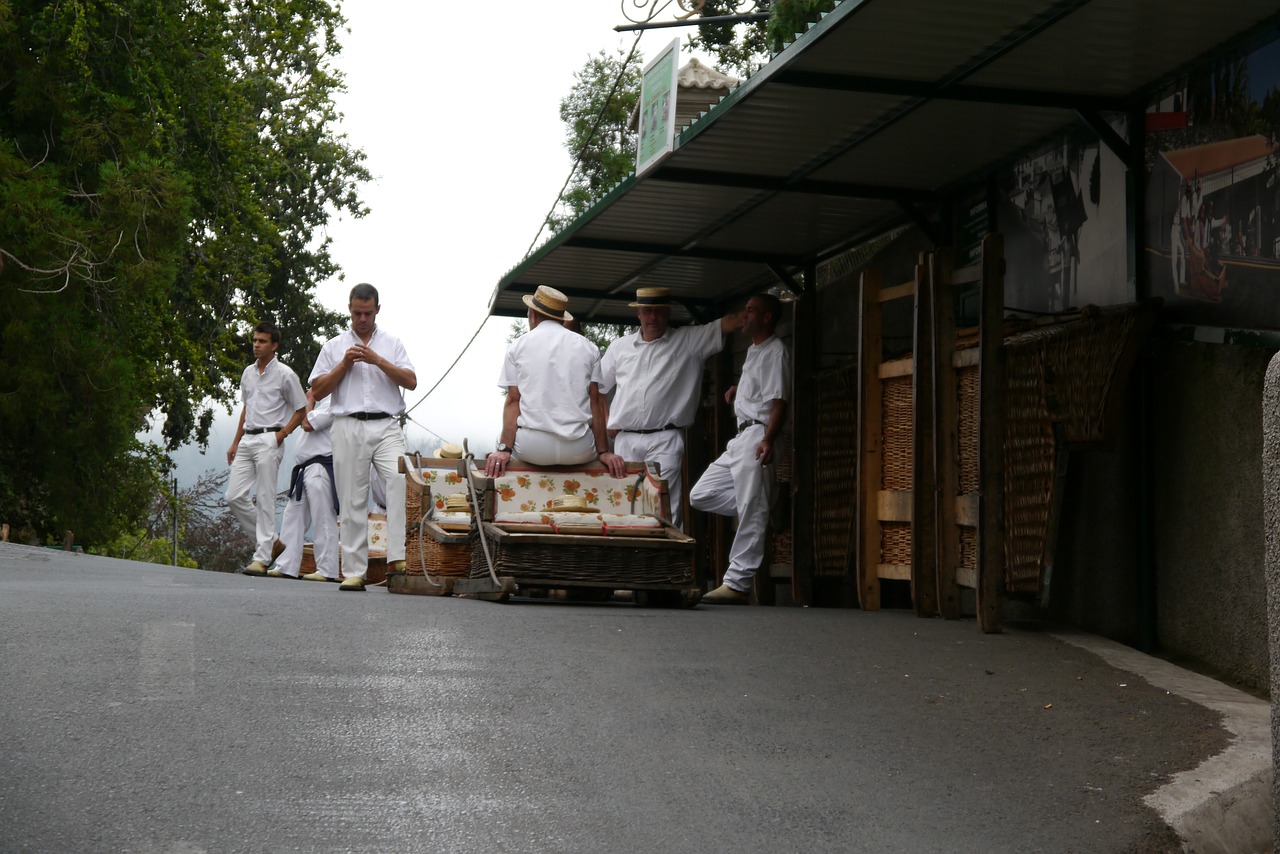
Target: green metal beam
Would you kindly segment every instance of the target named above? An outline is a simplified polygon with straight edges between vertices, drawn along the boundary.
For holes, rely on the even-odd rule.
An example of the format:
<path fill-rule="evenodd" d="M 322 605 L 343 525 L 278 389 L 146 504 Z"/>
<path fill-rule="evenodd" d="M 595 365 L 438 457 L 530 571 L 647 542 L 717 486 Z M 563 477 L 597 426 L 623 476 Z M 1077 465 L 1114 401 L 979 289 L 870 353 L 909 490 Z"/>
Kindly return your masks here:
<path fill-rule="evenodd" d="M 785 71 L 775 76 L 775 82 L 789 86 L 871 94 L 892 95 L 929 100 L 945 100 L 1067 110 L 1128 111 L 1130 104 L 1128 99 L 1075 93 L 915 81 L 885 77 L 797 71 Z"/>
<path fill-rule="evenodd" d="M 688 184 L 766 191 L 773 193 L 793 193 L 829 196 L 833 197 L 891 201 L 901 203 L 937 201 L 939 197 L 931 191 L 882 185 L 798 179 L 710 170 L 672 167 L 659 167 L 652 176 L 651 180 Z"/>
<path fill-rule="evenodd" d="M 800 257 L 786 254 L 724 249 L 704 248 L 693 245 L 682 246 L 635 241 L 587 237 L 575 235 L 567 240 L 564 245 L 595 250 L 638 253 L 670 257 L 683 257 L 749 263 L 796 265 L 803 261 Z"/>

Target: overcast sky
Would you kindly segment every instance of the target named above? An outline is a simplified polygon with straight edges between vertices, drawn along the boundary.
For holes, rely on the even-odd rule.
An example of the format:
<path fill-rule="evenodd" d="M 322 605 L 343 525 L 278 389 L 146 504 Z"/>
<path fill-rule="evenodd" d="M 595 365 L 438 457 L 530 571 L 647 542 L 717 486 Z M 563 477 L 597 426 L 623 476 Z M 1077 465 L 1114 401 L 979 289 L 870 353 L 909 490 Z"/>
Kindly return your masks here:
<path fill-rule="evenodd" d="M 485 317 L 495 283 L 522 259 L 571 167 L 557 108 L 584 62 L 599 51 L 629 51 L 635 34 L 614 32 L 613 26 L 625 22 L 621 0 L 560 0 L 538 3 L 497 0 L 481 5 L 350 0 L 342 4 L 350 29 L 336 63 L 346 76 L 347 93 L 337 100 L 350 143 L 365 152 L 373 181 L 361 193 L 372 213 L 360 220 L 337 220 L 327 229 L 346 280 L 321 283 L 316 294 L 322 305 L 344 312 L 350 286 L 364 280 L 379 287 L 382 306 L 378 325 L 404 340 L 417 372 L 418 390 L 406 394 L 407 405 L 414 408 L 483 323 L 478 339 L 440 387 L 411 412 L 407 448 L 425 449 L 439 442 L 429 430 L 451 442 L 469 438 L 472 451 L 490 450 L 501 427 L 501 398 L 496 382 L 511 320 Z M 225 452 L 234 433 L 234 417 L 220 415 L 206 455 L 188 447 L 177 455 L 180 482 L 188 483 L 206 469 L 225 465 Z M 648 31 L 639 43 L 646 58 L 686 30 L 682 28 Z M 305 382 L 311 365 L 291 365 Z"/>

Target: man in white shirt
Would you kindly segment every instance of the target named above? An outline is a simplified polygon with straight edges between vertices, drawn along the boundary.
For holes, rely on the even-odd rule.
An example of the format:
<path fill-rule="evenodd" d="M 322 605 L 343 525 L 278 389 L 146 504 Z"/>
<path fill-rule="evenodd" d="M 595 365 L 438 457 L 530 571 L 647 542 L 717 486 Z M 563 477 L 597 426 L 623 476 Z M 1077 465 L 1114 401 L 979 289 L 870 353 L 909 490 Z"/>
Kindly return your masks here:
<path fill-rule="evenodd" d="M 580 465 L 598 457 L 616 477 L 626 473 L 621 459 L 608 452 L 603 401 L 598 391 L 600 354 L 598 348 L 586 338 L 565 328 L 564 323 L 572 320 L 564 293 L 541 285 L 533 295 L 524 295 L 530 331 L 508 346 L 498 384 L 508 391 L 503 411 L 503 426 L 497 449 L 486 458 L 486 476 L 502 476 L 512 458 L 537 465 Z"/>
<path fill-rule="evenodd" d="M 783 342 L 773 334 L 782 309 L 779 300 L 770 294 L 752 296 L 743 313 L 742 330 L 751 340 L 738 385 L 726 392 L 726 400 L 732 403 L 738 424 L 738 435 L 729 442 L 723 454 L 707 469 L 690 493 L 690 505 L 697 509 L 738 518 L 738 528 L 729 554 L 729 565 L 722 585 L 701 598 L 708 604 L 746 604 L 753 576 L 763 563 L 768 520 L 777 487 L 776 481 L 774 443 L 784 426 L 791 379 L 790 358 Z"/>
<path fill-rule="evenodd" d="M 671 308 L 670 289 L 663 287 L 638 288 L 635 302 L 629 304 L 637 310 L 640 329 L 611 343 L 602 360 L 600 390 L 604 396 L 617 389 L 612 401 L 606 403 L 608 430 L 616 432 L 613 451 L 625 461 L 656 463 L 668 487 L 673 523 L 682 527 L 684 429 L 695 421 L 705 360 L 723 349 L 725 335 L 737 329 L 741 318 L 735 313 L 703 325 L 670 329 Z"/>
<path fill-rule="evenodd" d="M 313 393 L 307 392 L 307 413 L 300 425 L 303 433 L 295 444 L 295 465 L 289 481 L 289 499 L 284 511 L 281 524 L 281 541 L 285 549 L 268 576 L 298 578 L 306 530 L 312 528 L 316 571 L 303 576 L 306 580 L 339 582 L 339 570 L 337 512 L 338 500 L 333 477 L 332 445 L 329 430 L 333 420 L 328 399 L 316 403 Z"/>
<path fill-rule="evenodd" d="M 241 382 L 242 407 L 234 440 L 226 454 L 230 470 L 225 498 L 233 515 L 255 543 L 252 559 L 243 572 L 262 577 L 274 557 L 273 548 L 276 542 L 275 501 L 278 472 L 284 440 L 303 419 L 306 402 L 298 376 L 275 357 L 280 345 L 280 332 L 274 323 L 262 321 L 252 331 L 252 349 L 255 362 L 244 369 Z M 256 504 L 250 493 L 256 486 Z"/>
<path fill-rule="evenodd" d="M 349 299 L 351 327 L 324 345 L 309 378 L 317 401 L 331 396 L 334 472 L 340 502 L 342 570 L 344 578 L 339 590 L 364 591 L 368 560 L 368 509 L 371 463 L 383 479 L 387 495 L 387 560 L 398 572 L 403 570 L 405 547 L 405 485 L 397 464 L 404 451 L 404 440 L 399 419 L 405 412 L 402 389 L 415 390 L 417 382 L 415 370 L 401 341 L 375 324 L 380 307 L 377 289 L 363 282 L 352 289 Z"/>

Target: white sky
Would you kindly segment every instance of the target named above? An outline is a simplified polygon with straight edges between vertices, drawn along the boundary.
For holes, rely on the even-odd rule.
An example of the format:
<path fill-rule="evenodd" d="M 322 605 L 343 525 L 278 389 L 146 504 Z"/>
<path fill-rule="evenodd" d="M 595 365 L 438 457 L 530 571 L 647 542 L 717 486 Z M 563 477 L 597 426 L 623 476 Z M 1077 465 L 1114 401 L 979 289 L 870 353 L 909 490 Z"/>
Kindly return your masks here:
<path fill-rule="evenodd" d="M 484 320 L 495 283 L 521 260 L 571 167 L 557 108 L 584 62 L 599 51 L 628 51 L 636 34 L 612 31 L 623 22 L 622 0 L 559 0 L 537 3 L 497 0 L 478 6 L 418 2 L 349 0 L 342 5 L 350 27 L 336 64 L 346 75 L 347 93 L 337 100 L 350 144 L 364 151 L 373 180 L 361 192 L 372 213 L 362 219 L 334 221 L 329 228 L 333 254 L 347 278 L 319 284 L 316 297 L 325 307 L 344 312 L 350 287 L 363 280 L 378 286 L 382 307 L 378 324 L 404 341 L 417 371 L 418 389 L 405 395 L 411 408 L 431 388 Z M 466 439 L 476 455 L 491 448 L 501 427 L 502 398 L 496 384 L 511 319 L 490 318 L 469 351 L 435 392 L 411 413 L 406 447 L 424 449 L 439 442 L 418 423 L 450 441 Z M 206 455 L 190 447 L 175 454 L 180 482 L 188 484 L 205 469 L 223 466 L 236 420 L 220 413 Z M 648 30 L 639 47 L 647 58 L 688 29 Z M 311 365 L 291 365 L 305 382 Z"/>

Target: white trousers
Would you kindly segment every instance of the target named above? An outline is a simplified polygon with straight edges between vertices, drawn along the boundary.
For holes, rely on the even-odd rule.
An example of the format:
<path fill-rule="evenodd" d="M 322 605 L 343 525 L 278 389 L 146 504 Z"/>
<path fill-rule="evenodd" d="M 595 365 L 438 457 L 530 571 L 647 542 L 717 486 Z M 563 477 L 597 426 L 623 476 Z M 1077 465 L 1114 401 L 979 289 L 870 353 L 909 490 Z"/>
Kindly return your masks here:
<path fill-rule="evenodd" d="M 233 515 L 247 534 L 254 540 L 255 546 L 252 559 L 266 566 L 271 562 L 273 544 L 276 537 L 276 503 L 277 480 L 281 456 L 281 448 L 277 446 L 274 431 L 260 434 L 243 436 L 231 465 L 225 498 Z M 256 504 L 250 493 L 256 487 Z"/>
<path fill-rule="evenodd" d="M 623 431 L 618 433 L 614 442 L 614 451 L 627 462 L 658 463 L 661 477 L 667 482 L 673 524 L 678 528 L 683 528 L 682 509 L 682 477 L 684 446 L 683 430 L 671 429 L 658 432 L 641 434 Z"/>
<path fill-rule="evenodd" d="M 596 458 L 594 435 L 589 431 L 578 439 L 566 439 L 556 434 L 544 431 L 520 427 L 517 431 L 513 447 L 512 456 L 521 461 L 536 465 L 577 465 L 592 461 Z"/>
<path fill-rule="evenodd" d="M 365 421 L 348 416 L 336 416 L 331 427 L 335 476 L 341 509 L 340 516 L 341 570 L 344 577 L 365 577 L 368 565 L 368 508 L 370 485 L 370 466 L 377 470 L 385 486 L 387 505 L 387 560 L 389 565 L 405 558 L 405 478 L 398 472 L 398 460 L 404 453 L 403 434 L 396 417 Z"/>
<path fill-rule="evenodd" d="M 729 555 L 729 566 L 724 577 L 724 584 L 745 593 L 750 589 L 753 576 L 763 563 L 768 521 L 777 486 L 775 470 L 776 460 L 765 466 L 755 459 L 756 447 L 764 437 L 765 429 L 763 425 L 752 425 L 730 441 L 724 452 L 706 471 L 693 488 L 690 495 L 691 506 L 702 511 L 737 517 L 738 527 Z"/>
<path fill-rule="evenodd" d="M 304 470 L 302 477 L 303 487 L 302 499 L 297 499 L 291 496 L 283 512 L 280 538 L 286 549 L 275 564 L 279 572 L 298 578 L 306 531 L 312 527 L 316 571 L 335 580 L 339 577 L 339 551 L 337 516 L 333 504 L 333 496 L 329 474 L 322 464 L 313 464 Z"/>

